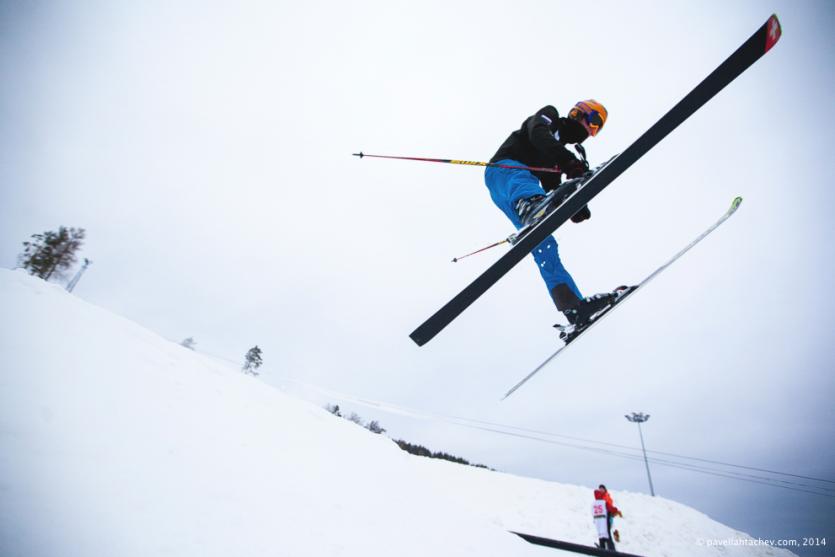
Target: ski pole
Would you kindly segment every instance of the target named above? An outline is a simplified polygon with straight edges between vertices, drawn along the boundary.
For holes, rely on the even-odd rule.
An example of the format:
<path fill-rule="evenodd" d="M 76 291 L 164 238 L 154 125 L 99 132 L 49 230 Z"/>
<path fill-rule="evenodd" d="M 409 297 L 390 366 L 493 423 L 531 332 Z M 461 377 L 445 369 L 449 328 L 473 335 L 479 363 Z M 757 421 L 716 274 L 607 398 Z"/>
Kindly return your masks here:
<path fill-rule="evenodd" d="M 474 161 L 416 157 L 365 154 L 362 152 L 352 154 L 360 158 L 366 157 L 416 161 L 442 163 L 473 166 L 492 167 L 511 169 L 517 169 L 542 172 L 561 173 L 562 171 L 557 167 L 536 167 L 520 165 L 508 165 L 497 163 Z"/>
<path fill-rule="evenodd" d="M 417 161 L 488 167 L 493 167 L 555 173 L 559 173 L 563 172 L 557 166 L 551 167 L 536 167 L 521 165 L 510 165 L 495 163 L 476 161 L 470 161 L 447 159 L 382 155 L 368 154 L 361 152 L 352 154 L 360 158 L 366 157 Z M 460 260 L 506 243 L 512 243 L 516 235 L 511 235 L 510 237 L 475 251 L 462 256 L 453 258 L 451 262 L 457 262 Z M 580 153 L 585 161 L 585 151 L 581 149 Z"/>
<path fill-rule="evenodd" d="M 454 258 L 453 258 L 452 262 L 457 262 L 460 260 L 506 243 L 513 245 L 526 234 L 533 225 L 529 224 L 518 230 L 517 232 L 513 233 L 503 240 L 492 244 L 468 254 Z"/>
<path fill-rule="evenodd" d="M 482 252 L 487 250 L 509 242 L 509 239 L 504 239 L 504 240 L 497 242 L 483 248 L 477 250 L 468 254 L 453 258 L 452 262 L 457 262 L 462 259 Z"/>

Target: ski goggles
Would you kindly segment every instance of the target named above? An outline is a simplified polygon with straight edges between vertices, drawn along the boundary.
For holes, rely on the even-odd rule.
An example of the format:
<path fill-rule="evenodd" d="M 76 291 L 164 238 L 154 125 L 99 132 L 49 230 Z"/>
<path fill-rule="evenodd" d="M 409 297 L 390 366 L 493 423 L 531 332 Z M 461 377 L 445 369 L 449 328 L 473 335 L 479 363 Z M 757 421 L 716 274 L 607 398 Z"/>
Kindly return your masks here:
<path fill-rule="evenodd" d="M 569 112 L 569 118 L 576 120 L 582 124 L 588 132 L 590 136 L 595 136 L 600 130 L 605 122 L 602 115 L 597 110 L 589 109 L 587 113 L 574 106 Z"/>

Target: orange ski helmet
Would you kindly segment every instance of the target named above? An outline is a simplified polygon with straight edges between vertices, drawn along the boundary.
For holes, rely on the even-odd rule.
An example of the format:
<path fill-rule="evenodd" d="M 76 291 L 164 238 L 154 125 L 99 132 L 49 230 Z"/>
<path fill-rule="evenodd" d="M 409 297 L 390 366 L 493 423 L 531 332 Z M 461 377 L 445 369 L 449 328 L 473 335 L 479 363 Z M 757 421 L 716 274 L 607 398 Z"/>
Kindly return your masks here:
<path fill-rule="evenodd" d="M 596 136 L 605 123 L 608 115 L 606 108 L 600 103 L 593 99 L 578 102 L 568 113 L 568 117 L 581 123 L 591 136 Z"/>

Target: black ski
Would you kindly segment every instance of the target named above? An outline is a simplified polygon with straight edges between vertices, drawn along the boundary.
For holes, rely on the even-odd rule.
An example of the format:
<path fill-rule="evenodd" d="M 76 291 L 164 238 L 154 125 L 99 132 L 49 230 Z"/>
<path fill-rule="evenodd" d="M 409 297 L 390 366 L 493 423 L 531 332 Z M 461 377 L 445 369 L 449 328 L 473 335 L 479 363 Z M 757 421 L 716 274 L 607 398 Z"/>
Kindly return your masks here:
<path fill-rule="evenodd" d="M 782 34 L 777 15 L 772 15 L 750 38 L 666 114 L 631 145 L 597 173 L 560 206 L 546 217 L 514 245 L 510 250 L 439 310 L 409 335 L 420 347 L 433 338 L 529 253 L 627 169 L 678 126 L 773 47 Z"/>
<path fill-rule="evenodd" d="M 617 557 L 641 557 L 633 554 L 612 551 L 604 549 L 559 540 L 555 540 L 517 532 L 510 532 L 532 544 L 559 549 L 569 552 L 593 556 L 604 557 L 614 556 Z"/>

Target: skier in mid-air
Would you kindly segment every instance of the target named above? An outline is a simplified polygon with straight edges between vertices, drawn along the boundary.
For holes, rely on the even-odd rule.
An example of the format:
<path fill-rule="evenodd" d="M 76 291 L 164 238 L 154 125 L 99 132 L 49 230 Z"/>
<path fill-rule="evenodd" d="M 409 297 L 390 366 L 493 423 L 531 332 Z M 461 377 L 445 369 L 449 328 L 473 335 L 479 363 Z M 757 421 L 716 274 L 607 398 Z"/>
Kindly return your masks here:
<path fill-rule="evenodd" d="M 546 106 L 525 120 L 519 129 L 513 131 L 489 162 L 506 165 L 548 168 L 558 167 L 560 173 L 536 171 L 514 168 L 488 167 L 485 172 L 485 181 L 494 203 L 511 221 L 518 230 L 528 223 L 533 214 L 540 213 L 546 194 L 560 186 L 562 172 L 570 179 L 583 176 L 588 169 L 587 165 L 566 148 L 566 144 L 580 144 L 590 136 L 596 136 L 605 124 L 608 114 L 604 106 L 595 100 L 586 100 L 577 103 L 568 113 L 568 117 L 561 117 L 554 106 Z M 573 326 L 582 324 L 617 297 L 616 293 L 598 294 L 584 298 L 560 259 L 556 240 L 551 235 L 536 247 L 532 253 L 554 303 Z M 587 205 L 570 218 L 576 224 L 592 217 Z"/>

